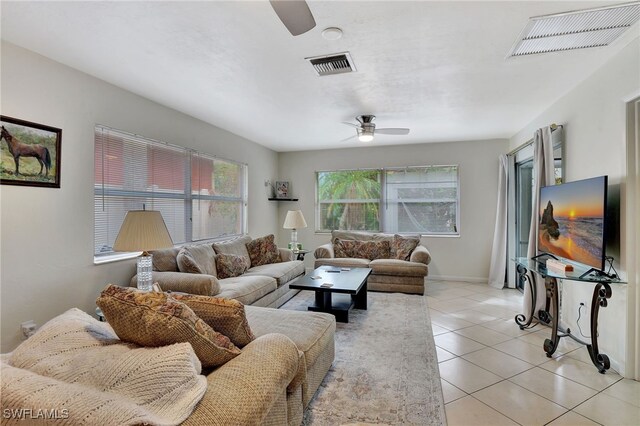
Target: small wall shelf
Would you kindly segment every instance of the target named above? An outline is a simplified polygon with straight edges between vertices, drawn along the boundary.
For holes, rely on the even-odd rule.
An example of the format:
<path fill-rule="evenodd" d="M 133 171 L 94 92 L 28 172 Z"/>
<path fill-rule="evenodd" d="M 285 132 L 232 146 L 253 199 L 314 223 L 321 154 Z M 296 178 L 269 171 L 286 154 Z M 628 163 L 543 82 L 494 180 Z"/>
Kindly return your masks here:
<path fill-rule="evenodd" d="M 271 197 L 267 199 L 270 201 L 297 201 L 300 199 L 296 198 L 277 198 Z"/>

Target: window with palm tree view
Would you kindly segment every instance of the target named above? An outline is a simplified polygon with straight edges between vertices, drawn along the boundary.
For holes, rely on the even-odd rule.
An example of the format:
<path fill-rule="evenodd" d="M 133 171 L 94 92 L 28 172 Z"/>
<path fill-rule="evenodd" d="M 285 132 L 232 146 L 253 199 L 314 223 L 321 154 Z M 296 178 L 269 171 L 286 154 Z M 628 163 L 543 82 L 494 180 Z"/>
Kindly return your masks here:
<path fill-rule="evenodd" d="M 434 166 L 355 170 L 325 171 L 317 172 L 316 179 L 317 190 L 316 219 L 317 232 L 328 232 L 332 230 L 349 230 L 380 231 L 394 233 L 417 233 L 429 235 L 459 235 L 459 202 L 458 165 Z"/>

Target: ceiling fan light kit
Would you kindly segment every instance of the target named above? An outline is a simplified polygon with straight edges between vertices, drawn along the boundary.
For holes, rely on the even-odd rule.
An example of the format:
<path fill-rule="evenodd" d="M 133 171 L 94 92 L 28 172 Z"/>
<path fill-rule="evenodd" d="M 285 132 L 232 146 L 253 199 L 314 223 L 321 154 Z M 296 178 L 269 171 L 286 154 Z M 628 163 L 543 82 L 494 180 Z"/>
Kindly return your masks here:
<path fill-rule="evenodd" d="M 356 117 L 356 119 L 360 124 L 355 124 L 347 122 L 343 122 L 343 124 L 356 128 L 357 135 L 345 139 L 345 141 L 356 137 L 362 142 L 369 142 L 373 140 L 375 133 L 391 135 L 408 135 L 411 129 L 403 128 L 386 128 L 376 129 L 376 125 L 372 122 L 376 119 L 374 115 L 361 115 Z"/>

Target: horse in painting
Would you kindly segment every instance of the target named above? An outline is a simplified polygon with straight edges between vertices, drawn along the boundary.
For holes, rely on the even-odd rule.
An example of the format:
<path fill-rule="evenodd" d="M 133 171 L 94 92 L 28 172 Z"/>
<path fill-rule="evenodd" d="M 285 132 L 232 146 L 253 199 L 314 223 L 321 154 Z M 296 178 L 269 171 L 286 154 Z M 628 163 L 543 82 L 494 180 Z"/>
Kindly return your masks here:
<path fill-rule="evenodd" d="M 9 150 L 14 159 L 15 165 L 15 174 L 19 176 L 19 163 L 20 157 L 35 157 L 38 161 L 41 167 L 39 175 L 43 175 L 43 170 L 45 171 L 44 176 L 48 176 L 51 165 L 51 158 L 50 153 L 47 147 L 37 144 L 27 144 L 23 143 L 19 140 L 11 135 L 7 129 L 3 126 L 1 126 L 0 140 L 4 138 L 7 142 Z"/>

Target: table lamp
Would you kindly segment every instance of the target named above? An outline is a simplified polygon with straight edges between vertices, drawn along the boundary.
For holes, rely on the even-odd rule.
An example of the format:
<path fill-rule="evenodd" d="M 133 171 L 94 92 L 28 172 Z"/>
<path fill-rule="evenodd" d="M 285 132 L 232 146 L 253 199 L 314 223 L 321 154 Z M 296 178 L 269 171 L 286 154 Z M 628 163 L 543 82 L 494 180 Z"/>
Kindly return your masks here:
<path fill-rule="evenodd" d="M 299 250 L 298 249 L 297 236 L 297 229 L 306 228 L 307 224 L 301 211 L 302 210 L 297 210 L 293 211 L 288 211 L 285 220 L 283 227 L 285 229 L 291 229 L 291 249 L 295 251 Z"/>
<path fill-rule="evenodd" d="M 143 291 L 152 291 L 152 255 L 147 251 L 172 247 L 173 243 L 165 223 L 160 212 L 151 210 L 135 210 L 133 211 L 128 211 L 116 239 L 113 247 L 114 251 L 125 252 L 129 252 L 142 251 L 142 255 L 137 258 L 137 288 Z"/>

